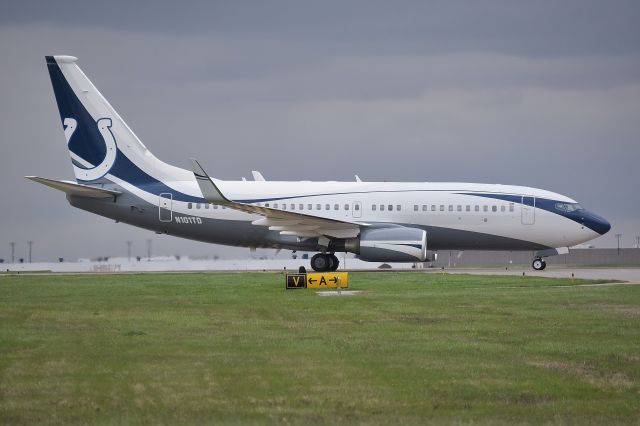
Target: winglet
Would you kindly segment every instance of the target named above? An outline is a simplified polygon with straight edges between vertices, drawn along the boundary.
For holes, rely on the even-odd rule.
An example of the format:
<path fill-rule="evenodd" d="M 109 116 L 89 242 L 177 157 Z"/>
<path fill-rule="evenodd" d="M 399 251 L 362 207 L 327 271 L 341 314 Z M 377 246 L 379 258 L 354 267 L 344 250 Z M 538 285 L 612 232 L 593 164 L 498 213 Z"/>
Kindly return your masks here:
<path fill-rule="evenodd" d="M 265 179 L 261 172 L 257 171 L 253 170 L 255 171 L 252 171 L 252 176 L 253 174 L 254 181 L 265 181 Z"/>
<path fill-rule="evenodd" d="M 192 158 L 191 160 L 192 164 L 192 170 L 203 195 L 206 200 L 215 204 L 231 204 L 232 202 L 224 196 L 217 186 L 204 170 L 197 160 Z"/>

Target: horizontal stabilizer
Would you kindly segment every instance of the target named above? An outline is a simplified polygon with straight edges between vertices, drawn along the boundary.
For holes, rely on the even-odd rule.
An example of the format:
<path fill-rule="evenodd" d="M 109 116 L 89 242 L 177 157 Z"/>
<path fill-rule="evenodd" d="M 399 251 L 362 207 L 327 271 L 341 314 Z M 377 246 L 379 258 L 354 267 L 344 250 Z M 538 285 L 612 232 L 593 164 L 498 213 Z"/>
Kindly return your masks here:
<path fill-rule="evenodd" d="M 71 195 L 90 198 L 114 198 L 122 193 L 118 191 L 104 189 L 76 183 L 71 181 L 65 181 L 50 179 L 34 176 L 25 176 L 30 180 L 64 192 Z"/>

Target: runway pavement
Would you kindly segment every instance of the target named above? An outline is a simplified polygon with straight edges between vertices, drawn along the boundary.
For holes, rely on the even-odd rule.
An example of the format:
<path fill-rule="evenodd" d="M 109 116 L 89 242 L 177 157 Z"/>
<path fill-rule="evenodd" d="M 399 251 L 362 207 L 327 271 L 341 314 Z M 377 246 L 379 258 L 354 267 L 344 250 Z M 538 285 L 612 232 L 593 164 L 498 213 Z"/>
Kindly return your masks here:
<path fill-rule="evenodd" d="M 464 268 L 446 269 L 444 270 L 449 273 L 459 273 L 479 275 L 522 275 L 523 272 L 528 276 L 552 277 L 557 278 L 571 278 L 573 273 L 575 279 L 586 279 L 609 280 L 623 281 L 636 283 L 640 283 L 640 268 L 559 268 L 549 267 L 543 271 L 536 271 L 530 268 L 496 269 L 468 269 Z"/>

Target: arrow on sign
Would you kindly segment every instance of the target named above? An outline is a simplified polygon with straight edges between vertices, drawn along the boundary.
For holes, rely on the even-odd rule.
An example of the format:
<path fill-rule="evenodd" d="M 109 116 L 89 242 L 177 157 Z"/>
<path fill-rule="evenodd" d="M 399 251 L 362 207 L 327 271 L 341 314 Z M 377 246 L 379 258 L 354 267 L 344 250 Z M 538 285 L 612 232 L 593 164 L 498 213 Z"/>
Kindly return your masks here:
<path fill-rule="evenodd" d="M 313 278 L 309 278 L 308 281 L 308 282 L 312 284 L 317 281 L 319 280 L 314 280 Z"/>
<path fill-rule="evenodd" d="M 337 277 L 332 277 L 334 278 L 329 279 L 330 282 L 331 280 L 334 284 L 337 283 L 338 280 Z"/>

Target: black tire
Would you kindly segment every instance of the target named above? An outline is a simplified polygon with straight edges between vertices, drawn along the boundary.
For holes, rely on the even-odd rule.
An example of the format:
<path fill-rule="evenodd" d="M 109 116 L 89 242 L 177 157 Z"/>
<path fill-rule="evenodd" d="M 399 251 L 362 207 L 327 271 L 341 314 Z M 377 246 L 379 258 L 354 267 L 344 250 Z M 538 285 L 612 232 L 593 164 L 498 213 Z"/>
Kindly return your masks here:
<path fill-rule="evenodd" d="M 323 272 L 328 271 L 331 265 L 330 257 L 322 253 L 318 253 L 312 257 L 310 263 L 313 270 L 317 272 Z"/>
<path fill-rule="evenodd" d="M 328 256 L 330 260 L 330 268 L 327 270 L 332 271 L 336 271 L 338 268 L 340 263 L 338 257 L 333 254 L 332 254 Z"/>
<path fill-rule="evenodd" d="M 546 267 L 546 262 L 541 258 L 535 258 L 532 263 L 532 265 L 533 269 L 537 271 L 541 271 L 545 269 Z"/>

